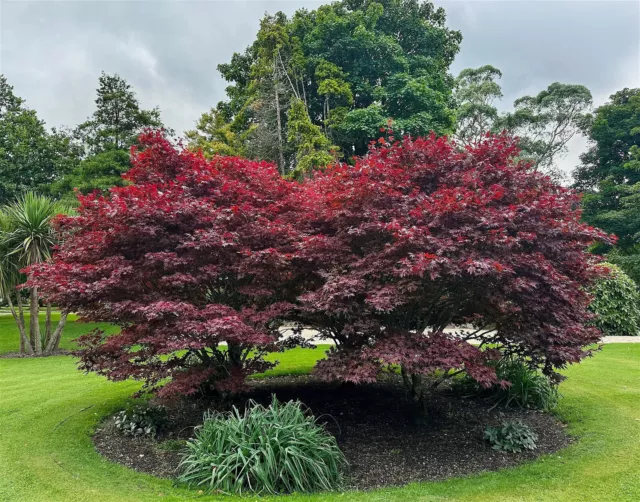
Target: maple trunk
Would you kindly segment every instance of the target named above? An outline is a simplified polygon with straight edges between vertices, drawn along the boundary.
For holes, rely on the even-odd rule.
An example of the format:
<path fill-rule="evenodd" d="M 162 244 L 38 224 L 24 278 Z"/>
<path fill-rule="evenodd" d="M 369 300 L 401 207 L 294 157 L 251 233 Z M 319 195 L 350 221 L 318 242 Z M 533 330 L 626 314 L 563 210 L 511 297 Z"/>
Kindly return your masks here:
<path fill-rule="evenodd" d="M 65 327 L 68 314 L 68 312 L 64 311 L 61 313 L 59 321 L 55 329 L 48 340 L 45 350 L 45 354 L 52 354 L 58 350 L 61 337 L 64 327 Z"/>

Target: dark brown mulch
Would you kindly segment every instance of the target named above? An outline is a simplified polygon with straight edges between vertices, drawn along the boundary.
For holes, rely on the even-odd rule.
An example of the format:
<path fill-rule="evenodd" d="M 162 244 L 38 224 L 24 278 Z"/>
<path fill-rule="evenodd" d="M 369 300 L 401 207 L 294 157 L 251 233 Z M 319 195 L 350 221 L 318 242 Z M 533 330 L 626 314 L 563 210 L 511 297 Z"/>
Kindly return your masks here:
<path fill-rule="evenodd" d="M 426 418 L 417 421 L 397 379 L 391 378 L 373 385 L 325 384 L 306 376 L 272 378 L 255 382 L 250 393 L 242 397 L 242 404 L 250 398 L 267 405 L 273 392 L 280 400 L 301 399 L 336 437 L 350 465 L 349 477 L 351 488 L 368 489 L 391 485 L 400 485 L 415 481 L 439 480 L 451 477 L 496 470 L 531 460 L 542 454 L 555 452 L 571 443 L 562 424 L 551 415 L 534 411 L 496 408 L 481 400 L 463 399 L 443 392 L 436 395 L 429 404 Z M 173 477 L 181 453 L 158 448 L 167 440 L 186 439 L 192 435 L 193 427 L 201 422 L 204 404 L 173 405 L 169 412 L 173 427 L 156 440 L 125 438 L 114 429 L 112 419 L 105 422 L 94 438 L 98 451 L 108 458 L 138 470 L 165 477 Z M 498 424 L 504 419 L 519 419 L 534 429 L 539 437 L 537 450 L 518 454 L 497 452 L 482 439 L 485 426 Z"/>

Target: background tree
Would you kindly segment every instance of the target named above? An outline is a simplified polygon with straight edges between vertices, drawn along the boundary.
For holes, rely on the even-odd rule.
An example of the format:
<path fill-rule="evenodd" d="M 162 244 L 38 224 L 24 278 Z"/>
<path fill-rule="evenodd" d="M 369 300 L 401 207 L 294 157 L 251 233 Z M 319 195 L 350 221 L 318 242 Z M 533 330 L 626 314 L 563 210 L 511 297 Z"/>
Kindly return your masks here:
<path fill-rule="evenodd" d="M 111 150 L 127 150 L 135 143 L 142 129 L 149 127 L 161 128 L 160 111 L 156 108 L 152 110 L 142 110 L 134 92 L 126 81 L 117 74 L 111 75 L 102 72 L 99 81 L 96 100 L 96 109 L 91 118 L 78 126 L 75 134 L 80 138 L 88 153 L 96 154 Z"/>
<path fill-rule="evenodd" d="M 123 186 L 127 183 L 121 176 L 130 169 L 129 151 L 125 150 L 118 150 L 114 149 L 86 157 L 70 172 L 51 187 L 51 192 L 55 194 L 69 204 L 76 204 L 75 188 L 85 194 L 97 190 L 104 191 L 114 186 Z"/>
<path fill-rule="evenodd" d="M 36 111 L 26 108 L 24 100 L 16 96 L 4 76 L 0 76 L 0 204 L 6 204 L 27 191 L 47 192 L 50 184 L 72 168 L 77 162 L 77 156 L 68 137 L 59 131 L 47 131 L 44 123 L 37 116 Z"/>
<path fill-rule="evenodd" d="M 336 160 L 338 147 L 331 145 L 329 140 L 322 132 L 320 127 L 312 123 L 303 101 L 294 97 L 287 114 L 288 133 L 287 140 L 296 152 L 295 168 L 290 172 L 291 176 L 300 179 L 314 170 L 328 165 Z"/>
<path fill-rule="evenodd" d="M 556 83 L 552 84 L 535 96 L 524 96 L 514 101 L 514 112 L 500 113 L 494 103 L 503 96 L 497 80 L 502 76 L 501 72 L 493 66 L 487 65 L 479 68 L 463 70 L 456 79 L 455 95 L 457 107 L 456 112 L 457 118 L 456 139 L 465 145 L 477 142 L 488 132 L 496 133 L 506 130 L 509 134 L 520 137 L 521 157 L 530 162 L 535 170 L 539 169 L 561 181 L 564 177 L 555 162 L 567 152 L 567 145 L 571 138 L 587 129 L 592 118 L 589 112 L 592 105 L 592 97 L 590 92 L 585 86 Z"/>
<path fill-rule="evenodd" d="M 609 252 L 608 260 L 620 266 L 640 285 L 640 89 L 624 89 L 610 96 L 610 101 L 596 110 L 595 117 L 592 124 L 588 130 L 591 143 L 589 150 L 581 156 L 582 164 L 573 172 L 577 187 L 585 191 L 583 200 L 584 220 L 607 231 L 615 234 L 618 238 L 615 248 L 603 244 L 595 248 L 595 252 L 602 253 Z"/>
<path fill-rule="evenodd" d="M 58 239 L 52 225 L 52 219 L 59 214 L 69 211 L 66 207 L 48 197 L 27 193 L 12 203 L 0 208 L 0 294 L 7 300 L 9 307 L 18 327 L 20 336 L 20 352 L 28 354 L 51 354 L 57 350 L 66 321 L 68 311 L 63 309 L 57 327 L 53 331 L 51 320 L 51 305 L 47 305 L 45 324 L 45 331 L 41 332 L 39 324 L 39 294 L 37 286 L 29 286 L 29 327 L 26 326 L 20 285 L 25 278 L 21 271 L 24 267 L 49 261 L 53 247 Z"/>
<path fill-rule="evenodd" d="M 218 155 L 239 156 L 245 156 L 245 145 L 247 134 L 239 135 L 234 132 L 232 125 L 226 122 L 221 114 L 216 109 L 212 109 L 208 112 L 205 112 L 197 121 L 195 129 L 186 131 L 185 136 L 191 149 L 195 151 L 201 151 L 208 158 Z"/>
<path fill-rule="evenodd" d="M 556 82 L 535 96 L 524 96 L 514 102 L 514 111 L 501 118 L 498 126 L 519 137 L 523 158 L 531 162 L 534 168 L 561 178 L 564 177 L 553 162 L 566 153 L 569 140 L 581 131 L 587 128 L 591 119 L 592 96 L 589 90 L 581 85 L 563 84 Z"/>
<path fill-rule="evenodd" d="M 158 109 L 148 110 L 142 109 L 130 85 L 119 75 L 109 75 L 103 72 L 99 79 L 99 86 L 97 90 L 96 109 L 91 117 L 75 129 L 74 134 L 75 144 L 83 151 L 82 162 L 52 187 L 52 193 L 69 201 L 75 201 L 73 190 L 77 188 L 83 193 L 88 193 L 96 189 L 104 190 L 110 187 L 124 185 L 122 174 L 130 169 L 129 150 L 136 142 L 141 131 L 146 128 L 163 128 Z"/>
<path fill-rule="evenodd" d="M 610 96 L 610 101 L 597 109 L 593 122 L 587 131 L 592 144 L 589 149 L 581 158 L 581 164 L 574 173 L 577 188 L 585 191 L 596 189 L 601 181 L 611 179 L 616 184 L 633 185 L 640 180 L 640 174 L 624 167 L 631 159 L 633 146 L 640 146 L 640 88 L 634 89 L 626 88 Z"/>
<path fill-rule="evenodd" d="M 477 69 L 469 68 L 461 71 L 456 80 L 454 96 L 457 105 L 456 116 L 457 121 L 455 139 L 464 145 L 470 145 L 478 142 L 489 132 L 493 132 L 500 116 L 494 102 L 502 98 L 503 94 L 500 85 L 495 81 L 503 76 L 501 71 L 490 65 L 486 65 Z"/>
<path fill-rule="evenodd" d="M 219 103 L 211 115 L 216 126 L 210 141 L 212 151 L 220 151 L 220 144 L 229 144 L 228 131 L 240 139 L 249 157 L 275 161 L 284 175 L 291 172 L 308 149 L 308 142 L 300 142 L 298 132 L 289 133 L 289 117 L 304 117 L 297 109 L 289 113 L 290 103 L 304 104 L 307 118 L 327 139 L 321 150 L 328 145 L 337 145 L 346 159 L 366 153 L 369 142 L 378 138 L 380 127 L 386 127 L 390 118 L 394 120 L 394 130 L 401 134 L 425 134 L 432 130 L 439 134 L 453 131 L 454 120 L 451 92 L 454 80 L 447 72 L 461 41 L 460 33 L 446 28 L 444 10 L 434 8 L 433 3 L 414 0 L 344 0 L 309 11 L 299 9 L 290 20 L 282 12 L 264 18 L 254 43 L 242 54 L 234 54 L 230 63 L 218 66 L 221 74 L 230 84 L 227 88 L 228 99 Z M 206 135 L 193 135 L 191 147 L 208 149 L 201 144 Z"/>

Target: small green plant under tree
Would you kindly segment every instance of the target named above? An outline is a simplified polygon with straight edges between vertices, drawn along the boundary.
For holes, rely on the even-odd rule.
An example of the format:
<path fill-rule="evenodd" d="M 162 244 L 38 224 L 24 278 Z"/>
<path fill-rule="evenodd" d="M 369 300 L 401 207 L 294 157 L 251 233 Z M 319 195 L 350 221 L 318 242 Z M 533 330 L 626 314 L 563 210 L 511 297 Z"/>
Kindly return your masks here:
<path fill-rule="evenodd" d="M 343 484 L 343 471 L 346 465 L 346 461 L 335 440 L 316 420 L 313 416 L 305 412 L 300 402 L 292 401 L 280 404 L 274 396 L 271 405 L 266 408 L 251 401 L 243 414 L 236 408 L 229 414 L 212 413 L 206 416 L 203 424 L 196 432 L 196 437 L 187 443 L 187 451 L 180 465 L 181 472 L 177 480 L 190 487 L 202 489 L 208 492 L 221 492 L 227 494 L 242 494 L 249 493 L 262 494 L 306 493 L 339 490 Z"/>
<path fill-rule="evenodd" d="M 492 445 L 494 450 L 508 452 L 519 453 L 525 450 L 533 450 L 537 448 L 536 442 L 538 438 L 537 434 L 528 426 L 519 421 L 505 421 L 499 426 L 485 428 L 484 438 Z"/>
<path fill-rule="evenodd" d="M 116 416 L 115 423 L 115 427 L 126 436 L 144 436 L 155 437 L 160 429 L 167 424 L 168 419 L 165 407 L 156 407 L 145 405 L 132 405 L 121 411 Z"/>

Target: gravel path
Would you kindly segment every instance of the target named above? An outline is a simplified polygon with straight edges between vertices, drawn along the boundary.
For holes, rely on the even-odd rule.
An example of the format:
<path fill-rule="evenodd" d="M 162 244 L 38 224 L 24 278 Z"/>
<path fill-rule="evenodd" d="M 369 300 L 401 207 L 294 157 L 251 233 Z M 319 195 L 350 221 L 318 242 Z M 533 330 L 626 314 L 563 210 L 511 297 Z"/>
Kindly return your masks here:
<path fill-rule="evenodd" d="M 606 336 L 601 339 L 604 344 L 619 343 L 640 343 L 640 336 Z M 334 343 L 330 340 L 318 340 L 314 338 L 318 333 L 314 330 L 306 329 L 302 331 L 302 335 L 305 339 L 309 340 L 314 344 L 326 344 L 331 345 Z M 445 332 L 451 332 L 470 331 L 466 328 L 455 328 L 452 327 L 445 329 Z M 290 335 L 291 330 L 287 328 L 282 328 L 281 333 L 285 336 Z"/>
<path fill-rule="evenodd" d="M 605 336 L 602 340 L 604 344 L 615 343 L 640 343 L 640 336 Z"/>

